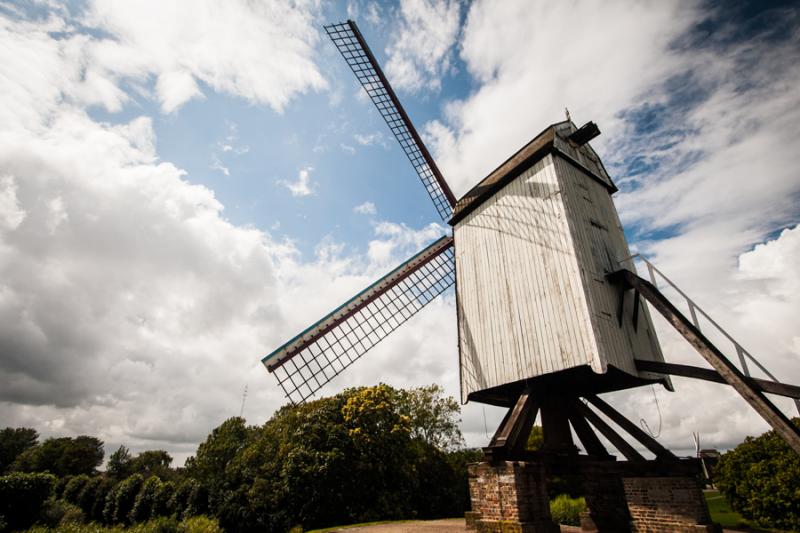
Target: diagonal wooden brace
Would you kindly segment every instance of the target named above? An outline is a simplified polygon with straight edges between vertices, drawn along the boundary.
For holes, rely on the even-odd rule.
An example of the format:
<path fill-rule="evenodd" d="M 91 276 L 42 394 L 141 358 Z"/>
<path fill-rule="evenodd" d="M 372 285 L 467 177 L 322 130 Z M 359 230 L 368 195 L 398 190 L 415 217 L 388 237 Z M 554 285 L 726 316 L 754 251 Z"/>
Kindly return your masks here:
<path fill-rule="evenodd" d="M 800 454 L 800 429 L 796 426 L 768 399 L 764 395 L 754 383 L 750 380 L 703 335 L 655 286 L 628 270 L 621 270 L 608 275 L 610 281 L 639 291 L 666 319 L 700 354 L 719 374 L 731 386 L 751 405 L 789 445 L 796 453 Z"/>

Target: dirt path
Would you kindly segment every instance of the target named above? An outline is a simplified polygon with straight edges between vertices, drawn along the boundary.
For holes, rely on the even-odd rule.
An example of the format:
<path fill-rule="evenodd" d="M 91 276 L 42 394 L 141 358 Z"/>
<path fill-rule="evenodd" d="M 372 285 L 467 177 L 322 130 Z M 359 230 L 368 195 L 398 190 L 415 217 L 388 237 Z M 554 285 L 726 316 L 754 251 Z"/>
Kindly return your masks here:
<path fill-rule="evenodd" d="M 419 521 L 347 528 L 336 530 L 345 533 L 355 532 L 364 533 L 466 533 L 466 528 L 464 519 L 448 519 L 444 520 Z M 567 533 L 580 532 L 580 528 L 571 528 L 567 526 L 562 526 L 562 533 Z"/>

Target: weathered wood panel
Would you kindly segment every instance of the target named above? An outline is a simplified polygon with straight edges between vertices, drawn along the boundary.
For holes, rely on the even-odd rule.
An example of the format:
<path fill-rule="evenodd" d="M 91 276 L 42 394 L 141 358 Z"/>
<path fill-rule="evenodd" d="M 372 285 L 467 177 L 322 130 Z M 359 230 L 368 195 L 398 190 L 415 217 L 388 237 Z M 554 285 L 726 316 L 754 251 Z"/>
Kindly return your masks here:
<path fill-rule="evenodd" d="M 630 254 L 610 193 L 613 186 L 590 176 L 586 171 L 556 152 L 544 157 L 455 224 L 457 295 L 463 402 L 471 392 L 585 365 L 602 374 L 610 365 L 636 376 L 655 378 L 662 376 L 637 371 L 633 359 L 663 361 L 646 305 L 641 305 L 635 322 L 633 292 L 625 294 L 622 323 L 618 322 L 619 292 L 604 276 L 619 269 L 619 262 Z M 572 150 L 571 158 L 603 178 L 608 176 L 590 146 L 576 147 L 561 139 L 563 150 Z"/>
<path fill-rule="evenodd" d="M 471 392 L 590 363 L 599 372 L 602 368 L 577 258 L 553 158 L 546 156 L 457 224 L 455 229 L 459 322 L 459 335 L 462 369 L 462 401 Z"/>
<path fill-rule="evenodd" d="M 621 268 L 620 262 L 631 255 L 611 197 L 606 188 L 569 162 L 559 157 L 554 157 L 554 164 L 562 190 L 567 219 L 575 246 L 575 251 L 581 274 L 604 372 L 609 364 L 634 375 L 639 375 L 633 361 L 634 357 L 647 360 L 663 360 L 646 306 L 640 303 L 638 317 L 634 325 L 634 295 L 632 290 L 625 294 L 622 323 L 618 322 L 617 315 L 619 300 L 618 288 L 609 283 L 604 276 Z"/>

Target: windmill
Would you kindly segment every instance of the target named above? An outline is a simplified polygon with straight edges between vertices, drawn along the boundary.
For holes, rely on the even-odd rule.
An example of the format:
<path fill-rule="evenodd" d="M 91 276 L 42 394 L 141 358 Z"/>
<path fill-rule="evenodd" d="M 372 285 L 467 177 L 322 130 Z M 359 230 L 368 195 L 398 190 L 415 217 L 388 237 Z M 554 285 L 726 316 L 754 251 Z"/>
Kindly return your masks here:
<path fill-rule="evenodd" d="M 636 471 L 692 474 L 695 463 L 686 468 L 673 454 L 597 395 L 659 382 L 672 391 L 670 374 L 731 384 L 800 454 L 800 432 L 764 395 L 764 391 L 800 398 L 800 388 L 750 377 L 743 357 L 752 357 L 736 344 L 745 372 L 740 370 L 702 334 L 696 314 L 702 311 L 689 299 L 690 321 L 654 284 L 641 278 L 630 267 L 632 258 L 611 196 L 617 189 L 590 143 L 601 131 L 592 121 L 578 128 L 570 119 L 547 127 L 460 198 L 456 199 L 354 22 L 349 21 L 324 28 L 402 147 L 442 219 L 452 226 L 453 233 L 437 240 L 262 359 L 292 403 L 304 402 L 454 283 L 456 296 L 461 399 L 510 408 L 484 453 L 488 463 L 532 458 L 524 446 L 536 417 L 541 413 L 545 455 L 535 459 L 551 469 L 556 457 L 578 458 L 573 431 L 587 454 L 579 456 L 607 467 L 614 460 L 594 431 L 604 436 Z M 667 363 L 662 355 L 644 296 L 698 351 L 714 370 Z M 612 421 L 655 455 L 659 465 L 670 464 L 668 472 L 655 467 L 605 421 Z M 600 511 L 601 504 L 589 504 L 594 518 L 614 530 L 627 519 Z M 477 488 L 471 497 L 485 520 L 496 521 L 492 511 Z M 652 276 L 658 270 L 647 261 Z"/>

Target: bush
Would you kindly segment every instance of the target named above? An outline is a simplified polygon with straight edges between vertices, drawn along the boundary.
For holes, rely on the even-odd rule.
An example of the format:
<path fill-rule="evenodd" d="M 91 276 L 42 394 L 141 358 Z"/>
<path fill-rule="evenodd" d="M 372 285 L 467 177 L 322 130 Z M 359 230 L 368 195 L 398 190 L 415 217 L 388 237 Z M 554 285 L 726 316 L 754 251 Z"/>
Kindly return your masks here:
<path fill-rule="evenodd" d="M 161 488 L 162 483 L 159 478 L 155 476 L 151 476 L 143 483 L 137 495 L 132 509 L 130 513 L 130 520 L 133 522 L 143 522 L 155 517 L 153 513 L 153 509 L 156 503 L 156 499 Z"/>
<path fill-rule="evenodd" d="M 80 507 L 87 519 L 91 519 L 92 513 L 97 496 L 97 492 L 104 480 L 101 476 L 97 476 L 88 480 L 77 495 L 75 503 L 79 507 Z"/>
<path fill-rule="evenodd" d="M 553 522 L 560 524 L 576 526 L 580 526 L 580 513 L 587 509 L 584 498 L 583 497 L 573 498 L 566 494 L 561 494 L 550 502 L 550 510 Z"/>
<path fill-rule="evenodd" d="M 22 473 L 16 472 L 9 475 L 0 477 L 0 514 L 4 519 L 9 529 L 23 529 L 33 524 L 37 519 L 44 503 L 50 495 L 56 480 L 53 475 L 45 473 Z"/>
<path fill-rule="evenodd" d="M 194 516 L 183 521 L 179 524 L 177 529 L 178 533 L 223 533 L 223 531 L 216 519 L 210 518 L 206 516 Z"/>
<path fill-rule="evenodd" d="M 759 526 L 800 531 L 800 457 L 772 430 L 756 438 L 747 437 L 743 443 L 722 456 L 715 471 L 715 480 L 718 487 L 732 507 L 746 518 L 754 520 Z M 800 425 L 800 419 L 794 418 L 795 425 Z"/>
<path fill-rule="evenodd" d="M 75 505 L 63 500 L 59 500 L 51 498 L 44 503 L 38 517 L 38 523 L 46 526 L 53 527 L 69 524 L 79 524 L 84 522 L 84 515 L 81 509 Z"/>
<path fill-rule="evenodd" d="M 138 474 L 134 474 L 118 484 L 114 493 L 115 498 L 113 516 L 113 523 L 129 523 L 129 516 L 144 480 L 142 476 Z"/>
<path fill-rule="evenodd" d="M 161 517 L 139 524 L 135 525 L 125 530 L 125 533 L 177 533 L 178 529 L 178 523 L 176 519 L 171 517 Z"/>
<path fill-rule="evenodd" d="M 172 481 L 168 481 L 161 484 L 155 498 L 152 511 L 152 517 L 165 516 L 169 516 L 175 513 L 170 506 L 170 503 L 175 492 L 175 485 Z"/>
<path fill-rule="evenodd" d="M 79 494 L 90 479 L 88 475 L 83 474 L 72 477 L 70 480 L 65 486 L 62 493 L 61 498 L 72 504 L 77 504 Z"/>

